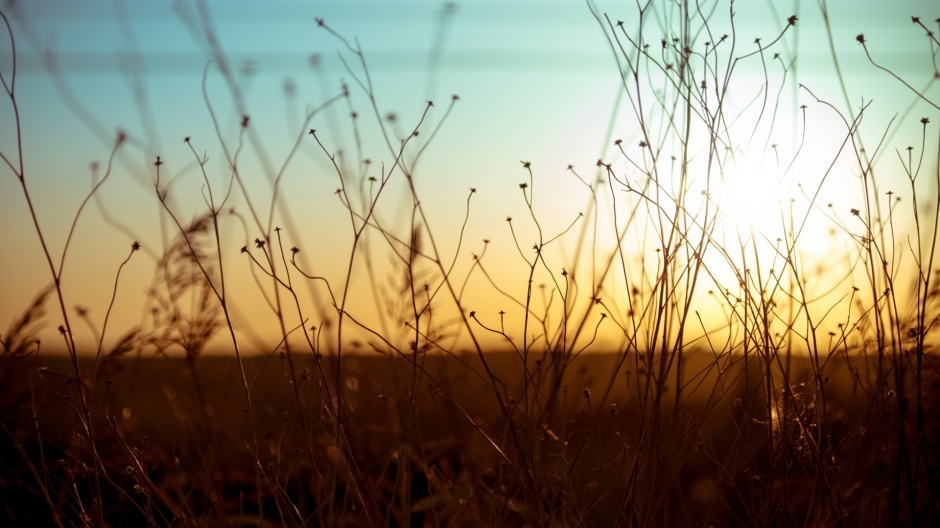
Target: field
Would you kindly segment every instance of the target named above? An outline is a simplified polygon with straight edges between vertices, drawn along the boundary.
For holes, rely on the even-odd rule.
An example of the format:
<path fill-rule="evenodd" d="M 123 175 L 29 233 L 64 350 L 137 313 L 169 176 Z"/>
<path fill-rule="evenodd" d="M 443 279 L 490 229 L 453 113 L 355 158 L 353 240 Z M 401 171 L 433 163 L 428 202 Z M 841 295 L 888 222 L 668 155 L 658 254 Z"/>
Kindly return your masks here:
<path fill-rule="evenodd" d="M 126 359 L 109 365 L 93 401 L 94 456 L 74 401 L 77 395 L 68 358 L 3 362 L 4 384 L 3 500 L 8 518 L 22 525 L 45 526 L 99 515 L 97 503 L 85 500 L 94 485 L 102 486 L 102 516 L 113 526 L 171 525 L 255 526 L 262 507 L 267 525 L 523 526 L 533 521 L 591 525 L 736 526 L 752 524 L 806 525 L 867 525 L 912 524 L 905 502 L 915 494 L 922 509 L 914 513 L 922 523 L 938 517 L 935 475 L 940 436 L 939 379 L 922 380 L 927 406 L 915 416 L 913 380 L 907 380 L 908 393 L 885 396 L 871 392 L 877 370 L 874 358 L 832 357 L 824 368 L 818 390 L 808 360 L 793 360 L 791 392 L 772 395 L 780 410 L 768 417 L 759 358 L 719 358 L 701 352 L 689 354 L 678 403 L 674 382 L 666 384 L 658 418 L 643 403 L 644 367 L 609 354 L 584 355 L 567 365 L 556 389 L 551 357 L 532 373 L 534 383 L 545 381 L 538 409 L 524 409 L 515 397 L 524 386 L 517 358 L 506 352 L 486 355 L 491 379 L 476 356 L 424 356 L 417 374 L 406 359 L 369 355 L 348 357 L 344 365 L 345 406 L 341 449 L 319 415 L 324 389 L 314 381 L 318 366 L 311 360 L 297 361 L 298 376 L 292 379 L 285 359 L 273 356 L 245 361 L 254 402 L 263 501 L 258 500 L 252 447 L 244 441 L 245 418 L 235 361 L 221 357 L 204 357 L 189 365 L 184 359 Z M 922 446 L 919 456 L 903 442 Z M 294 379 L 303 404 L 297 408 Z M 101 465 L 89 468 L 84 461 L 97 459 Z"/>
<path fill-rule="evenodd" d="M 558 75 L 559 86 L 540 91 L 537 67 L 483 81 L 447 73 L 446 44 L 459 8 L 450 2 L 437 7 L 424 80 L 379 75 L 368 46 L 326 18 L 271 24 L 248 3 L 177 2 L 172 12 L 197 51 L 202 79 L 147 76 L 135 31 L 154 32 L 158 8 L 130 0 L 114 4 L 130 103 L 119 103 L 119 90 L 70 73 L 32 23 L 48 15 L 12 1 L 3 6 L 0 212 L 8 241 L 0 259 L 1 313 L 10 320 L 0 336 L 0 526 L 110 527 L 439 526 L 525 527 L 768 526 L 940 526 L 940 369 L 936 330 L 940 315 L 940 43 L 934 22 L 874 3 L 869 15 L 846 3 L 836 11 L 862 27 L 849 31 L 825 1 L 778 14 L 776 5 L 647 1 L 611 14 L 588 1 L 581 12 L 599 43 L 618 93 L 606 102 L 562 100 L 593 73 Z M 308 57 L 305 89 L 288 77 L 279 96 L 265 93 L 264 61 L 235 63 L 219 39 L 220 20 L 236 20 L 240 9 L 266 43 L 299 27 L 336 53 Z M 447 79 L 465 80 L 471 96 L 503 83 L 507 94 L 526 83 L 519 100 L 422 97 Z M 372 35 L 390 65 L 381 36 L 408 33 L 374 4 Z M 516 108 L 537 100 L 550 105 L 514 137 Z M 600 154 L 578 152 L 566 168 L 551 156 L 602 137 Z M 546 134 L 555 111 L 584 126 Z M 286 122 L 272 125 L 273 100 L 286 103 Z M 477 15 L 488 32 L 515 26 Z M 390 108 L 387 91 L 406 96 L 403 108 Z M 556 18 L 542 30 L 562 32 L 569 20 Z M 515 140 L 543 154 L 515 154 Z M 53 102 L 72 115 L 59 120 Z M 62 56 L 82 64 L 81 51 Z"/>

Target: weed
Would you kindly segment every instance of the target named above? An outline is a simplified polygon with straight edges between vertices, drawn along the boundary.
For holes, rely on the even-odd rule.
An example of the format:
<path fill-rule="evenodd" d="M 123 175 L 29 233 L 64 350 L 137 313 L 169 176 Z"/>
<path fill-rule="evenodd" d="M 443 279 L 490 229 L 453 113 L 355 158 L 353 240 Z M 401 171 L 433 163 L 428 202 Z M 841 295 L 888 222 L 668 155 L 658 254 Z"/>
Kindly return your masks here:
<path fill-rule="evenodd" d="M 522 214 L 506 215 L 505 232 L 471 252 L 468 227 L 479 213 L 477 188 L 444 198 L 460 226 L 452 233 L 428 206 L 419 163 L 461 101 L 416 103 L 410 114 L 384 109 L 363 48 L 319 17 L 313 26 L 336 43 L 348 82 L 291 125 L 295 134 L 279 166 L 274 164 L 203 3 L 186 19 L 210 55 L 202 86 L 226 175 L 215 179 L 201 139 L 183 139 L 202 201 L 193 214 L 183 198 L 186 172 L 149 143 L 122 132 L 111 142 L 107 166 L 78 207 L 58 256 L 34 203 L 16 83 L 16 32 L 3 12 L 13 63 L 0 76 L 14 119 L 15 152 L 0 152 L 22 195 L 51 281 L 0 338 L 3 520 L 10 525 L 291 526 L 753 526 L 935 525 L 940 518 L 940 412 L 933 328 L 940 315 L 936 243 L 940 221 L 940 159 L 932 94 L 884 63 L 862 33 L 856 39 L 871 67 L 897 83 L 929 116 L 890 119 L 873 145 L 867 137 L 871 102 L 852 104 L 841 72 L 825 3 L 821 5 L 844 105 L 833 103 L 815 86 L 799 84 L 787 43 L 800 24 L 799 16 L 779 17 L 777 34 L 746 41 L 731 5 L 698 5 L 646 2 L 625 23 L 588 6 L 619 73 L 625 109 L 614 109 L 610 127 L 621 131 L 595 163 L 592 177 L 572 164 L 564 172 L 583 192 L 583 211 L 542 207 L 550 193 L 538 162 L 521 161 L 519 180 L 505 185 L 517 194 Z M 132 236 L 136 228 L 112 215 L 100 198 L 126 148 L 146 154 L 148 190 L 164 230 L 163 245 L 135 237 L 127 257 L 118 263 L 100 329 L 86 306 L 71 313 L 67 254 L 86 205 L 95 204 L 107 223 Z M 312 157 L 309 177 L 332 180 L 341 217 L 317 229 L 346 234 L 345 242 L 326 251 L 299 226 L 287 176 L 300 151 Z M 140 249 L 154 261 L 142 322 L 115 339 L 108 334 L 124 272 Z M 55 319 L 67 356 L 47 355 L 37 336 L 48 301 L 59 305 Z M 758 196 L 733 194 L 742 177 L 768 184 L 775 201 L 755 219 L 741 209 Z M 825 157 L 807 159 L 819 120 L 831 124 Z M 219 75 L 232 101 L 229 116 L 207 90 L 210 75 Z M 324 113 L 345 105 L 349 128 L 319 125 Z M 455 7 L 449 3 L 439 16 L 435 44 L 441 47 Z M 893 147 L 898 128 L 918 130 L 920 145 Z M 778 140 L 786 113 L 794 117 L 793 145 Z M 95 338 L 90 349 L 76 339 L 76 315 Z M 251 322 L 274 327 L 276 342 L 253 335 Z M 917 16 L 934 62 L 940 42 Z M 818 251 L 821 231 L 846 251 Z M 833 185 L 853 204 L 825 202 Z M 884 174 L 900 169 L 905 190 Z M 213 346 L 228 351 L 222 358 L 206 355 Z M 429 62 L 436 69 L 442 58 L 436 47 Z"/>

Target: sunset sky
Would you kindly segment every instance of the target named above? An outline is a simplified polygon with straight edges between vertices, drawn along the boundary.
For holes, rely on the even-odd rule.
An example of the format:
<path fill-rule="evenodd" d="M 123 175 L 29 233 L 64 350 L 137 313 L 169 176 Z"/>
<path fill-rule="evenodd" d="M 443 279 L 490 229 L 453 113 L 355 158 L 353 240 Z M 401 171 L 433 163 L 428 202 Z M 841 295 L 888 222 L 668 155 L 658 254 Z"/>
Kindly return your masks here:
<path fill-rule="evenodd" d="M 122 268 L 105 341 L 111 344 L 132 326 L 147 323 L 155 264 L 177 233 L 155 194 L 158 155 L 161 182 L 175 215 L 186 225 L 206 209 L 207 190 L 192 149 L 208 158 L 204 168 L 216 201 L 225 194 L 231 173 L 226 156 L 238 149 L 242 117 L 220 72 L 207 31 L 212 32 L 231 69 L 250 122 L 238 164 L 261 224 L 281 227 L 285 250 L 296 245 L 307 272 L 327 277 L 335 295 L 341 295 L 353 237 L 349 215 L 335 192 L 341 183 L 329 159 L 306 130 L 312 128 L 357 184 L 359 175 L 379 177 L 394 161 L 377 125 L 402 138 L 415 127 L 430 101 L 434 102 L 409 154 L 412 158 L 444 120 L 414 168 L 415 183 L 445 265 L 453 260 L 471 189 L 469 221 L 454 270 L 458 287 L 485 245 L 484 265 L 500 287 L 524 299 L 528 273 L 505 220 L 513 216 L 522 249 L 533 245 L 534 228 L 519 185 L 530 180 L 520 161 L 532 162 L 534 206 L 548 238 L 566 229 L 591 203 L 590 194 L 567 167 L 589 182 L 600 176 L 595 161 L 618 162 L 614 139 L 634 148 L 642 139 L 623 87 L 610 44 L 589 3 L 573 0 L 447 3 L 436 1 L 125 1 L 85 2 L 45 0 L 3 3 L 16 43 L 16 86 L 26 184 L 57 269 L 73 219 L 93 185 L 104 176 L 119 129 L 128 136 L 114 158 L 110 176 L 80 213 L 64 264 L 62 285 L 75 336 L 93 351 L 114 290 L 116 273 L 136 240 L 144 247 Z M 918 14 L 934 30 L 940 11 L 932 0 L 898 2 L 839 0 L 828 2 L 832 38 L 847 93 L 839 83 L 819 2 L 736 2 L 736 57 L 753 52 L 756 37 L 767 45 L 786 28 L 788 15 L 799 15 L 797 24 L 767 53 L 771 100 L 780 97 L 773 127 L 737 139 L 749 152 L 727 176 L 744 182 L 727 189 L 728 214 L 771 235 L 777 226 L 766 210 L 814 189 L 831 163 L 836 168 L 817 199 L 850 227 L 852 208 L 860 208 L 857 165 L 837 155 L 847 129 L 836 113 L 796 86 L 800 83 L 848 117 L 870 102 L 859 133 L 872 151 L 888 130 L 882 153 L 884 189 L 907 201 L 912 197 L 898 160 L 908 145 L 921 146 L 921 117 L 940 124 L 940 112 L 869 61 L 855 36 L 863 32 L 873 58 L 937 102 L 940 96 L 933 79 L 937 52 L 910 18 Z M 0 334 L 52 279 L 18 180 L 6 162 L 0 168 L 0 220 L 5 238 L 0 258 Z M 221 236 L 227 287 L 246 346 L 274 350 L 281 332 L 260 291 L 271 287 L 239 250 L 261 236 L 241 191 L 235 190 L 227 203 L 243 218 L 225 217 Z M 373 291 L 401 282 L 386 264 L 394 259 L 387 246 L 371 254 L 375 282 L 368 281 L 366 263 L 359 259 L 350 295 L 362 300 L 361 318 L 373 317 Z M 408 237 L 412 211 L 400 173 L 375 214 L 397 236 Z M 517 310 L 477 273 L 463 303 L 486 323 L 499 324 L 498 310 Z M 759 58 L 735 66 L 741 89 L 726 103 L 746 117 L 764 76 Z M 0 153 L 17 166 L 18 135 L 9 98 L 0 100 Z M 785 180 L 769 187 L 753 176 L 797 152 L 804 117 L 807 124 L 805 149 Z M 317 24 L 317 18 L 363 52 L 379 110 L 377 118 L 357 81 L 365 79 L 362 66 L 339 38 Z M 630 27 L 638 24 L 634 3 L 596 1 L 595 12 Z M 936 127 L 928 130 L 927 168 L 919 191 L 928 212 L 936 169 Z M 808 251 L 830 256 L 846 243 L 821 226 L 817 238 L 803 238 Z M 308 327 L 330 314 L 322 287 L 316 295 L 303 285 Z M 42 346 L 61 346 L 55 328 L 63 321 L 56 299 L 49 297 Z M 8 85 L 12 78 L 12 50 L 4 28 L 0 43 L 0 69 Z M 575 243 L 565 238 L 552 256 L 556 274 L 568 265 Z M 713 15 L 715 35 L 729 33 L 727 3 L 721 1 Z M 299 149 L 284 170 L 272 214 L 272 184 L 299 137 Z M 344 81 L 352 98 L 334 102 L 305 122 L 305 113 L 341 94 Z M 649 15 L 646 38 L 657 46 L 662 32 L 656 15 Z M 361 155 L 351 126 L 350 112 L 359 114 Z M 796 58 L 783 89 L 778 92 L 781 67 Z M 77 315 L 76 307 L 86 309 L 91 328 Z M 356 155 L 372 161 L 356 169 Z M 453 94 L 460 97 L 447 115 Z M 294 312 L 287 325 L 300 324 Z"/>

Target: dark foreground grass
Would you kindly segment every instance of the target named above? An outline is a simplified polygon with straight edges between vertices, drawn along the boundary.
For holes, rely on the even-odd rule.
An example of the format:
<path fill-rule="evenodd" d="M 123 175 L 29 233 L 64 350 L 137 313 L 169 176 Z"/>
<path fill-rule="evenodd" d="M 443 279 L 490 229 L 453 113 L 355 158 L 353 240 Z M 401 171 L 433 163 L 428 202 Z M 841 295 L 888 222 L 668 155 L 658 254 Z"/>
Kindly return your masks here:
<path fill-rule="evenodd" d="M 400 359 L 372 355 L 350 356 L 344 360 L 346 454 L 338 451 L 331 430 L 302 430 L 297 413 L 319 413 L 322 390 L 313 379 L 314 361 L 299 361 L 299 388 L 306 406 L 298 410 L 285 360 L 274 355 L 244 360 L 256 406 L 255 423 L 264 480 L 259 498 L 255 482 L 255 456 L 245 440 L 245 413 L 235 360 L 223 357 L 200 357 L 192 371 L 185 359 L 127 359 L 112 365 L 94 395 L 93 431 L 87 431 L 74 403 L 77 388 L 67 357 L 2 358 L 2 496 L 4 526 L 81 526 L 90 518 L 103 518 L 107 526 L 264 526 L 301 525 L 524 526 L 536 519 L 580 526 L 643 525 L 681 526 L 806 525 L 886 526 L 899 523 L 930 525 L 938 518 L 937 454 L 940 449 L 940 377 L 922 380 L 926 405 L 919 419 L 910 410 L 913 394 L 871 394 L 877 359 L 832 357 L 816 384 L 809 358 L 793 358 L 790 404 L 768 417 L 760 361 L 687 353 L 686 389 L 679 403 L 666 397 L 661 418 L 652 416 L 637 403 L 649 375 L 619 364 L 617 354 L 584 354 L 565 367 L 554 405 L 517 453 L 512 447 L 526 427 L 505 420 L 476 353 L 455 357 L 430 355 L 422 359 L 423 381 L 411 396 L 412 365 Z M 516 355 L 511 353 L 489 353 L 489 367 L 506 395 L 515 394 L 524 384 Z M 918 430 L 924 435 L 920 461 L 898 441 Z M 350 495 L 353 481 L 378 516 L 370 519 Z M 89 500 L 92 475 L 103 478 L 101 501 Z M 903 512 L 908 493 L 917 493 L 922 510 Z M 908 481 L 911 463 L 924 465 L 916 482 Z M 405 473 L 410 481 L 406 505 L 400 486 Z M 89 455 L 88 435 L 94 436 L 96 456 Z M 81 364 L 89 375 L 92 361 Z M 101 460 L 95 469 L 85 461 Z"/>

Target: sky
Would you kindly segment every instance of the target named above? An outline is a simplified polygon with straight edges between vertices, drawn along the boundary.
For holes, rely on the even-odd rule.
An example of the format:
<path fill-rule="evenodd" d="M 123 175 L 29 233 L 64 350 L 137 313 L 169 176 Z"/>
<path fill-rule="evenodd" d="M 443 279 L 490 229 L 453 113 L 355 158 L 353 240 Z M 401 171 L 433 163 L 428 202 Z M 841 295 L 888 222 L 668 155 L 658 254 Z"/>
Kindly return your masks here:
<path fill-rule="evenodd" d="M 594 202 L 588 184 L 603 175 L 597 159 L 628 176 L 632 166 L 614 140 L 632 148 L 644 139 L 629 94 L 655 98 L 654 84 L 627 91 L 618 70 L 625 65 L 609 38 L 618 21 L 635 33 L 639 18 L 633 3 L 579 1 L 443 2 L 438 1 L 104 1 L 79 3 L 64 0 L 4 3 L 16 48 L 16 104 L 19 129 L 8 97 L 0 102 L 0 150 L 17 167 L 21 146 L 26 187 L 62 290 L 73 334 L 85 350 L 107 349 L 135 325 L 157 334 L 154 318 L 170 297 L 156 264 L 188 225 L 233 189 L 220 209 L 224 282 L 235 328 L 246 350 L 271 353 L 287 330 L 320 327 L 328 349 L 335 329 L 329 295 L 341 300 L 346 282 L 349 313 L 380 333 L 407 342 L 409 310 L 400 246 L 418 222 L 424 248 L 438 250 L 467 313 L 473 309 L 483 325 L 520 334 L 521 309 L 514 300 L 526 299 L 531 246 L 559 234 L 532 284 L 585 296 L 600 261 L 617 243 L 611 235 L 581 227 L 583 213 L 604 225 L 627 202 Z M 787 17 L 797 15 L 798 22 L 765 54 L 735 63 L 733 90 L 725 106 L 741 119 L 732 149 L 744 153 L 723 171 L 728 185 L 713 190 L 728 218 L 718 229 L 771 265 L 780 214 L 766 214 L 793 199 L 798 206 L 812 198 L 817 223 L 802 238 L 808 267 L 837 275 L 854 273 L 839 251 L 852 246 L 850 210 L 861 207 L 857 162 L 839 153 L 850 121 L 867 105 L 857 139 L 868 149 L 888 138 L 879 158 L 894 168 L 885 170 L 884 189 L 914 199 L 897 161 L 907 145 L 921 145 L 921 118 L 938 123 L 935 49 L 911 21 L 918 14 L 930 28 L 940 12 L 930 1 L 736 2 L 732 34 L 726 2 L 704 3 L 713 35 L 734 34 L 735 58 L 755 50 L 755 38 L 768 45 L 787 27 Z M 0 166 L 0 221 L 6 241 L 0 254 L 0 335 L 53 278 L 30 215 L 25 193 L 12 167 Z M 243 245 L 262 262 L 255 238 L 298 248 L 298 262 L 310 274 L 327 279 L 303 280 L 294 270 L 290 280 L 297 281 L 299 314 L 288 295 L 278 322 L 274 287 L 264 271 L 239 252 Z M 359 198 L 378 192 L 368 178 L 391 174 L 372 221 L 381 223 L 385 233 L 368 229 L 347 280 L 357 224 L 337 190 L 346 184 L 355 212 L 368 211 Z M 440 274 L 427 259 L 415 268 L 414 282 L 425 281 L 437 292 L 439 339 L 466 340 Z M 403 159 L 410 168 L 426 221 L 413 220 L 416 209 L 403 173 L 394 167 L 396 146 L 420 123 Z M 654 48 L 671 20 L 666 3 L 653 2 L 643 28 Z M 64 322 L 58 301 L 52 296 L 40 334 L 46 348 L 61 347 L 56 330 Z M 925 93 L 933 104 L 920 100 L 896 78 L 871 64 L 855 36 L 862 33 L 878 62 Z M 643 256 L 655 260 L 639 229 L 624 240 L 642 266 Z M 0 70 L 9 84 L 13 75 L 12 45 L 0 38 Z M 937 156 L 928 156 L 920 196 L 929 196 Z M 712 261 L 716 281 L 733 280 L 733 264 Z M 376 336 L 351 324 L 347 335 L 358 343 L 376 342 Z M 198 313 L 196 300 L 181 294 L 177 302 L 184 314 Z M 607 286 L 623 322 L 629 310 L 614 301 L 631 293 Z M 237 159 L 243 188 L 232 181 L 231 159 Z M 504 340 L 495 332 L 477 329 L 495 347 Z M 220 329 L 213 344 L 232 341 Z M 473 267 L 479 255 L 488 275 Z M 697 48 L 710 39 L 695 32 Z M 827 7 L 831 44 L 821 7 Z"/>

